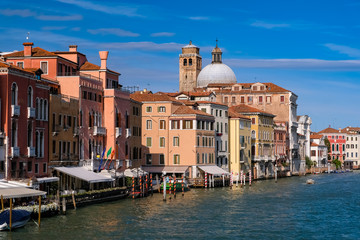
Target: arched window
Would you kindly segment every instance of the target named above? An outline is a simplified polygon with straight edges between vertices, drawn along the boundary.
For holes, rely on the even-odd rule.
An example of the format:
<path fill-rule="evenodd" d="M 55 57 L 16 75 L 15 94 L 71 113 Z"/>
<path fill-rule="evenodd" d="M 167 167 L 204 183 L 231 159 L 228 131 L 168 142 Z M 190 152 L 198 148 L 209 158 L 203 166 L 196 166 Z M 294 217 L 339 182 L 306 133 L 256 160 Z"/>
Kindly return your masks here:
<path fill-rule="evenodd" d="M 33 107 L 33 91 L 31 86 L 28 87 L 27 100 L 27 107 Z"/>
<path fill-rule="evenodd" d="M 335 146 L 336 145 L 332 144 L 332 151 L 335 151 Z"/>
<path fill-rule="evenodd" d="M 43 118 L 43 101 L 44 100 L 40 99 L 40 103 L 39 106 L 40 104 L 39 113 L 40 111 L 39 115 L 39 119 L 42 120 Z"/>
<path fill-rule="evenodd" d="M 183 65 L 186 66 L 187 66 L 187 59 L 184 59 L 183 61 Z"/>
<path fill-rule="evenodd" d="M 11 89 L 11 105 L 17 105 L 18 95 L 18 88 L 16 84 L 17 83 L 13 83 Z"/>
<path fill-rule="evenodd" d="M 35 111 L 36 119 L 39 119 L 39 100 L 40 99 L 36 98 L 36 102 Z"/>
<path fill-rule="evenodd" d="M 28 147 L 32 147 L 32 134 L 33 136 L 32 131 L 33 131 L 32 128 L 32 123 L 30 122 L 28 123 L 27 136 L 27 145 Z"/>
<path fill-rule="evenodd" d="M 40 132 L 36 131 L 36 140 L 35 149 L 35 153 L 36 157 L 39 157 L 39 133 Z"/>
<path fill-rule="evenodd" d="M 192 66 L 192 59 L 189 59 L 189 66 Z"/>
<path fill-rule="evenodd" d="M 11 135 L 11 147 L 16 147 L 17 145 L 17 124 L 15 120 L 12 122 Z"/>
<path fill-rule="evenodd" d="M 254 140 L 256 137 L 256 131 L 254 130 L 252 130 L 251 135 Z"/>
<path fill-rule="evenodd" d="M 344 153 L 345 149 L 345 144 L 343 144 L 342 147 L 343 148 L 342 150 Z"/>
<path fill-rule="evenodd" d="M 46 122 L 48 119 L 48 109 L 47 100 L 44 100 L 43 113 L 43 118 Z"/>
<path fill-rule="evenodd" d="M 92 127 L 92 115 L 90 111 L 89 114 L 89 127 Z M 90 144 L 89 143 L 89 145 L 90 145 Z"/>
<path fill-rule="evenodd" d="M 336 147 L 336 151 L 339 151 L 339 145 L 337 143 Z"/>
<path fill-rule="evenodd" d="M 43 132 L 40 132 L 40 142 L 39 140 L 40 148 L 39 146 L 40 150 L 40 157 L 44 157 L 44 136 Z"/>

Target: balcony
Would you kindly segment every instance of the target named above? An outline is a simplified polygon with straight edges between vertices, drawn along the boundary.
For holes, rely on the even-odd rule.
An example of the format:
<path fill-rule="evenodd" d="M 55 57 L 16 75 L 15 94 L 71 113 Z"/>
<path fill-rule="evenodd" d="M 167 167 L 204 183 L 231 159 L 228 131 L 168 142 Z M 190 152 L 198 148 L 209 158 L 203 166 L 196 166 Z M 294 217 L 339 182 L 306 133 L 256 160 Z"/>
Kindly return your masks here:
<path fill-rule="evenodd" d="M 115 128 L 116 132 L 116 138 L 120 137 L 122 134 L 122 128 L 117 127 Z"/>
<path fill-rule="evenodd" d="M 130 128 L 126 128 L 126 138 L 129 138 L 131 135 L 131 129 Z"/>
<path fill-rule="evenodd" d="M 27 118 L 35 118 L 35 108 L 29 107 L 27 107 Z"/>
<path fill-rule="evenodd" d="M 17 115 L 17 118 L 20 114 L 20 106 L 16 105 L 11 105 L 11 117 L 16 117 Z"/>
<path fill-rule="evenodd" d="M 35 147 L 27 147 L 27 156 L 30 157 L 35 157 Z"/>
<path fill-rule="evenodd" d="M 11 157 L 13 158 L 21 156 L 20 155 L 20 148 L 18 147 L 11 147 Z"/>
<path fill-rule="evenodd" d="M 106 134 L 106 128 L 102 127 L 94 126 L 93 129 L 94 130 L 93 133 L 94 136 L 105 136 Z"/>

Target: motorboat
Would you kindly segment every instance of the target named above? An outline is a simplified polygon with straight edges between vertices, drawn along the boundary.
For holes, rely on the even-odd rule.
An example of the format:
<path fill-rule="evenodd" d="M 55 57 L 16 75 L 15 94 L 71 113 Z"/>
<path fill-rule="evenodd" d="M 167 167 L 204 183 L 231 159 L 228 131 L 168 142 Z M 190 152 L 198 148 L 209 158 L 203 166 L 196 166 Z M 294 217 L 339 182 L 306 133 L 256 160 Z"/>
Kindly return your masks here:
<path fill-rule="evenodd" d="M 30 220 L 31 216 L 31 212 L 24 210 L 17 209 L 13 209 L 12 212 L 12 216 L 11 220 L 12 224 L 11 225 L 11 229 L 16 228 L 22 227 Z M 0 231 L 9 230 L 10 228 L 10 210 L 7 209 L 0 213 Z"/>

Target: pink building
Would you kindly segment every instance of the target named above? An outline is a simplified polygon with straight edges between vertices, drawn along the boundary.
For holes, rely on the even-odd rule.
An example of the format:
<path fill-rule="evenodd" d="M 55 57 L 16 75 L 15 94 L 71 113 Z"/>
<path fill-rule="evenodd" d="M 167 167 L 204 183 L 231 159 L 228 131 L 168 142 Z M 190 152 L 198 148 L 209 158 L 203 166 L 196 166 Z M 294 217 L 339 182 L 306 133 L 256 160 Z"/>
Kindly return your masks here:
<path fill-rule="evenodd" d="M 43 71 L 45 76 L 50 79 L 57 80 L 60 85 L 60 94 L 67 95 L 79 99 L 79 114 L 78 119 L 79 133 L 79 156 L 81 164 L 88 167 L 93 170 L 98 169 L 99 162 L 99 158 L 105 146 L 107 150 L 111 147 L 115 151 L 116 167 L 123 166 L 131 147 L 128 143 L 130 139 L 131 135 L 128 118 L 131 109 L 130 100 L 130 93 L 123 90 L 118 81 L 120 74 L 107 68 L 107 63 L 108 51 L 100 51 L 101 66 L 88 62 L 86 56 L 78 51 L 76 45 L 69 46 L 69 51 L 62 51 L 50 52 L 38 47 L 33 48 L 33 43 L 24 43 L 24 51 L 12 53 L 5 56 L 6 61 L 15 65 L 26 68 L 40 67 Z"/>
<path fill-rule="evenodd" d="M 279 166 L 288 164 L 289 166 L 287 155 L 287 123 L 285 122 L 274 122 L 274 149 L 276 161 Z"/>
<path fill-rule="evenodd" d="M 0 96 L 1 100 L 0 117 L 0 131 L 5 138 L 5 155 L 3 160 L 0 165 L 0 170 L 7 179 L 22 178 L 29 178 L 33 176 L 40 177 L 48 175 L 48 141 L 49 127 L 48 120 L 49 94 L 52 86 L 56 87 L 57 83 L 41 77 L 42 72 L 37 69 L 24 69 L 1 62 L 0 65 Z"/>
<path fill-rule="evenodd" d="M 346 146 L 346 132 L 343 132 L 341 129 L 337 130 L 330 127 L 319 132 L 317 133 L 324 136 L 329 140 L 331 148 L 329 153 L 330 159 L 331 160 L 339 159 L 343 163 L 346 158 L 345 148 Z"/>

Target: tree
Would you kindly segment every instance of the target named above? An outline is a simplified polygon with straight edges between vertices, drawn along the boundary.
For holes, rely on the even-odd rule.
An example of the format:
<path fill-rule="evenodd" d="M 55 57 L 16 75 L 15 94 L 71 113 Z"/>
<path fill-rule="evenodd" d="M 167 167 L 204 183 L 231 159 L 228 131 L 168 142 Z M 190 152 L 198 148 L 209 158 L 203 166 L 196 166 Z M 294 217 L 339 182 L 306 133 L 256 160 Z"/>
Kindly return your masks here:
<path fill-rule="evenodd" d="M 327 137 L 325 137 L 324 142 L 327 148 L 328 156 L 328 160 L 331 160 L 330 151 L 331 153 L 331 146 L 330 142 Z"/>
<path fill-rule="evenodd" d="M 341 161 L 340 161 L 337 159 L 333 160 L 332 162 L 336 167 L 337 170 L 341 168 Z"/>
<path fill-rule="evenodd" d="M 305 159 L 307 168 L 310 169 L 311 169 L 311 168 L 313 165 L 313 160 L 312 162 L 308 156 L 306 156 Z"/>

